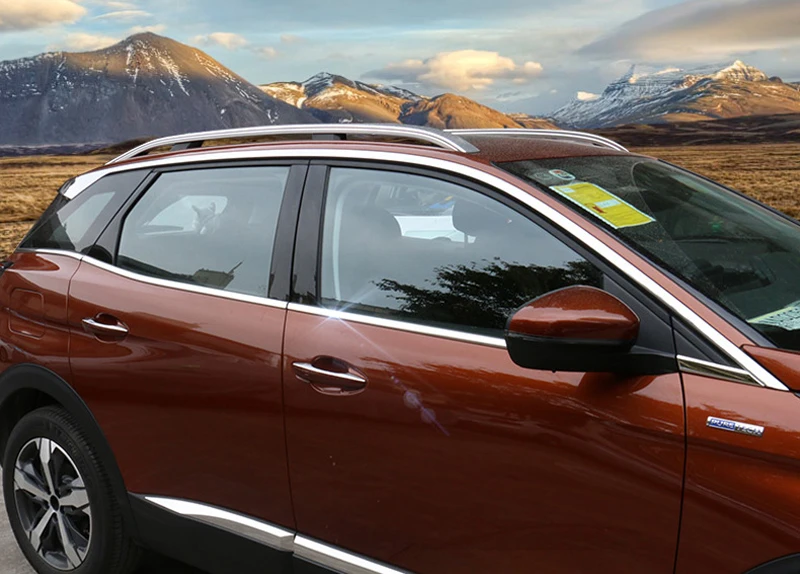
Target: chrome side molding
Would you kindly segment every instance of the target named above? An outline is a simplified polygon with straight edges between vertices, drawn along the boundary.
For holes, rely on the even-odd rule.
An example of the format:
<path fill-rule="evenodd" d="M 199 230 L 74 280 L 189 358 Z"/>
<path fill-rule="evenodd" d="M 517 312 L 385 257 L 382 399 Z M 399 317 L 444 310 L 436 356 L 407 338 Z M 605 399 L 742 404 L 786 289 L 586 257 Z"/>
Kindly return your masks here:
<path fill-rule="evenodd" d="M 175 514 L 248 538 L 277 550 L 292 553 L 299 557 L 327 568 L 347 574 L 407 574 L 409 573 L 317 541 L 276 525 L 234 512 L 196 502 L 157 496 L 143 496 L 143 500 Z"/>
<path fill-rule="evenodd" d="M 292 551 L 293 547 L 293 539 L 295 535 L 292 531 L 236 513 L 194 502 L 162 497 L 146 496 L 144 500 L 179 515 L 192 518 L 213 526 L 227 530 L 279 550 Z"/>

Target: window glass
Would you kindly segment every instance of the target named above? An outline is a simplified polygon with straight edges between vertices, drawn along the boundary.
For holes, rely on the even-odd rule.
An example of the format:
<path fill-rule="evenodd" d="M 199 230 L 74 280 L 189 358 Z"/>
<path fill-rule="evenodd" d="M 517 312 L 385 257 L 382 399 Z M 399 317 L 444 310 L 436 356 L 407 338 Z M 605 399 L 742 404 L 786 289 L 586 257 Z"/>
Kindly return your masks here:
<path fill-rule="evenodd" d="M 779 347 L 800 351 L 800 225 L 700 177 L 662 162 L 639 156 L 578 157 L 510 162 L 500 166 L 549 191 L 557 198 L 608 230 L 640 252 L 755 328 Z"/>
<path fill-rule="evenodd" d="M 43 248 L 58 249 L 86 253 L 110 220 L 144 177 L 144 173 L 139 171 L 106 175 L 74 198 L 69 199 L 60 193 L 21 244 L 21 248 Z"/>
<path fill-rule="evenodd" d="M 272 253 L 278 218 L 289 167 L 243 167 L 170 172 L 162 174 L 135 205 L 123 223 L 117 261 L 118 265 L 136 272 L 160 278 L 258 296 L 267 296 Z"/>
<path fill-rule="evenodd" d="M 579 284 L 602 286 L 602 274 L 597 268 L 540 227 L 505 205 L 480 193 L 448 182 L 421 176 L 376 170 L 335 168 L 331 170 L 324 216 L 320 296 L 324 306 L 499 336 L 514 310 L 535 297 L 562 287 Z"/>

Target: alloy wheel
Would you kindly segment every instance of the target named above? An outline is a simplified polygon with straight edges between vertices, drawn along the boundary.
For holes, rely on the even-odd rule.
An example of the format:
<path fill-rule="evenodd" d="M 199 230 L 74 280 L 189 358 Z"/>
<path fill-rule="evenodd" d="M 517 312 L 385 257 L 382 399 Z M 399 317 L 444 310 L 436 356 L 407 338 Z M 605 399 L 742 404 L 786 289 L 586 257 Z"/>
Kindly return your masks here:
<path fill-rule="evenodd" d="M 32 547 L 49 566 L 61 571 L 73 571 L 84 563 L 91 543 L 92 525 L 91 507 L 85 482 L 72 459 L 55 441 L 45 438 L 35 438 L 26 443 L 18 454 L 14 470 L 14 493 L 17 512 L 22 526 Z"/>

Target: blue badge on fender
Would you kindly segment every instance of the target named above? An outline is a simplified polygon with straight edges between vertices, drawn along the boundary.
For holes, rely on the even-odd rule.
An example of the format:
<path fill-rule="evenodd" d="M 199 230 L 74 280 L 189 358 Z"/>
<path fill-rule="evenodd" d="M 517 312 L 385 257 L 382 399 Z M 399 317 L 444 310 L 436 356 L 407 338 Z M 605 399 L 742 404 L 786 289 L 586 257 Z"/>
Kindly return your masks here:
<path fill-rule="evenodd" d="M 761 437 L 764 432 L 764 427 L 756 425 L 745 423 L 709 416 L 707 419 L 707 426 L 709 427 L 738 433 L 756 437 Z"/>

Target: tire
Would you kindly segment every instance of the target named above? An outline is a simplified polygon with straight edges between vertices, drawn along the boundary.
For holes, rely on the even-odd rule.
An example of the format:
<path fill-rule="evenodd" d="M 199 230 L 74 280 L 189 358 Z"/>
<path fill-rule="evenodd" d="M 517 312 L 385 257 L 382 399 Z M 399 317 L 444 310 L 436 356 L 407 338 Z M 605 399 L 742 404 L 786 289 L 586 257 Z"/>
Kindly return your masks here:
<path fill-rule="evenodd" d="M 70 415 L 59 407 L 50 406 L 33 411 L 21 419 L 10 434 L 3 460 L 3 493 L 12 530 L 23 553 L 38 574 L 129 574 L 138 566 L 141 551 L 125 530 L 118 501 L 114 497 L 110 481 L 94 449 Z"/>

